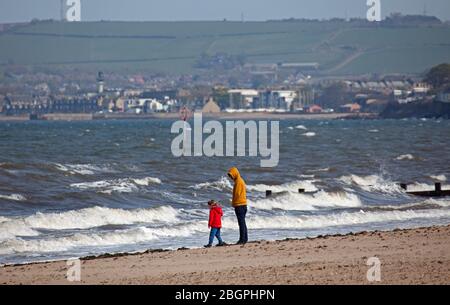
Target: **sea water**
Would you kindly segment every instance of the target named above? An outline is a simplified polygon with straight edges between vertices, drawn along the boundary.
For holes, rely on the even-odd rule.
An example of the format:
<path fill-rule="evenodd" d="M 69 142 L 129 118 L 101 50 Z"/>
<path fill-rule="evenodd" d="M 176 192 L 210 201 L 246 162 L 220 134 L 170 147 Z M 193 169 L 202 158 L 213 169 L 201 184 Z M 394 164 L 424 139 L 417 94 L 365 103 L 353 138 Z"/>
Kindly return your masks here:
<path fill-rule="evenodd" d="M 259 157 L 174 157 L 171 152 L 171 120 L 115 121 L 63 122 L 32 122 L 0 123 L 0 264 L 60 259 L 117 252 L 132 252 L 159 248 L 200 247 L 208 241 L 208 216 L 207 201 L 214 198 L 224 206 L 223 237 L 226 242 L 236 242 L 238 238 L 237 222 L 230 204 L 232 184 L 225 175 L 231 166 L 238 167 L 248 186 L 249 210 L 247 219 L 250 240 L 314 237 L 318 235 L 450 224 L 450 198 L 421 198 L 408 195 L 397 184 L 410 183 L 409 189 L 433 189 L 434 182 L 442 182 L 443 189 L 450 188 L 450 121 L 390 120 L 334 120 L 324 121 L 280 120 L 280 151 L 278 167 L 261 169 Z M 274 193 L 273 197 L 265 198 L 266 189 Z M 304 189 L 306 193 L 298 193 L 298 189 Z"/>

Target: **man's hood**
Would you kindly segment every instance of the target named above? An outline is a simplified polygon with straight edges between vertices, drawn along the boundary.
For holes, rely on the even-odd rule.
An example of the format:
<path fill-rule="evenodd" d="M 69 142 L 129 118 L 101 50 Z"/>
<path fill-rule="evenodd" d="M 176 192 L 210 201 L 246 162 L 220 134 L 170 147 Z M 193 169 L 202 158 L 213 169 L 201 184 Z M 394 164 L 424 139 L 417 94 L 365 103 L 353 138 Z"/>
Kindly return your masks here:
<path fill-rule="evenodd" d="M 236 167 L 232 167 L 228 172 L 228 173 L 232 178 L 234 180 L 238 179 L 240 176 L 240 174 L 237 168 Z"/>

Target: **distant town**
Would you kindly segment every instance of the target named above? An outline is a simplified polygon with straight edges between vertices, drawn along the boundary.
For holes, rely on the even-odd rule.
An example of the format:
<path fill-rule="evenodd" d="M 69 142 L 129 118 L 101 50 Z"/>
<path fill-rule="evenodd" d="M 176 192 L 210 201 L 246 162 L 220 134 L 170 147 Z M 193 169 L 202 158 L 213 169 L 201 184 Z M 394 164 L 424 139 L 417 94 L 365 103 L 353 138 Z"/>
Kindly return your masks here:
<path fill-rule="evenodd" d="M 368 113 L 381 114 L 392 105 L 407 107 L 443 103 L 450 106 L 450 91 L 447 83 L 433 82 L 435 76 L 430 74 L 423 79 L 403 76 L 393 76 L 380 79 L 366 79 L 362 77 L 341 79 L 315 78 L 304 72 L 296 71 L 282 78 L 278 75 L 274 75 L 269 84 L 262 83 L 248 83 L 243 86 L 233 86 L 229 82 L 219 85 L 221 79 L 212 79 L 208 82 L 194 81 L 188 77 L 165 77 L 138 75 L 125 77 L 115 74 L 106 75 L 100 71 L 95 75 L 86 75 L 81 82 L 72 81 L 67 83 L 63 77 L 50 74 L 12 74 L 6 75 L 12 82 L 1 82 L 0 87 L 0 112 L 2 117 L 27 117 L 33 119 L 45 118 L 48 114 L 130 114 L 137 115 L 161 113 L 178 113 L 183 107 L 205 113 L 235 113 L 250 112 L 273 113 Z M 433 69 L 450 71 L 449 64 L 444 64 Z M 241 83 L 246 80 L 234 80 Z M 427 114 L 421 114 L 419 109 L 418 116 Z M 440 113 L 444 116 L 449 114 Z"/>
<path fill-rule="evenodd" d="M 213 114 L 253 113 L 304 114 L 362 113 L 385 118 L 414 117 L 450 117 L 450 67 L 448 53 L 449 24 L 431 16 L 407 16 L 393 14 L 377 24 L 362 19 L 300 20 L 295 19 L 261 22 L 231 22 L 117 23 L 113 22 L 75 23 L 47 20 L 21 24 L 0 24 L 0 120 L 27 119 L 66 119 L 70 113 L 73 118 L 86 119 L 92 114 L 99 118 L 142 117 L 154 114 L 176 114 L 182 109 Z M 374 39 L 364 40 L 360 35 L 372 35 Z M 209 50 L 201 46 L 206 40 Z"/>

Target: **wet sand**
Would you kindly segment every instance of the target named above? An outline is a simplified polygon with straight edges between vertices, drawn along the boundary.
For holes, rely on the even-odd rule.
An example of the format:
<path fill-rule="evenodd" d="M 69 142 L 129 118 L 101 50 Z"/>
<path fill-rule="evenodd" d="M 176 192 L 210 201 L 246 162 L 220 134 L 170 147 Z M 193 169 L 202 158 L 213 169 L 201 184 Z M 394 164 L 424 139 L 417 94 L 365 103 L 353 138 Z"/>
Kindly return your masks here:
<path fill-rule="evenodd" d="M 328 236 L 302 240 L 264 241 L 252 242 L 244 246 L 233 246 L 171 251 L 150 251 L 146 253 L 130 255 L 120 255 L 81 259 L 81 280 L 78 284 L 266 284 L 450 284 L 450 226 L 383 232 L 366 232 L 341 236 Z M 0 267 L 0 284 L 73 284 L 66 279 L 68 268 L 65 261 Z M 380 260 L 381 282 L 369 282 L 366 275 L 370 267 L 366 265 L 370 257 L 376 257 Z"/>

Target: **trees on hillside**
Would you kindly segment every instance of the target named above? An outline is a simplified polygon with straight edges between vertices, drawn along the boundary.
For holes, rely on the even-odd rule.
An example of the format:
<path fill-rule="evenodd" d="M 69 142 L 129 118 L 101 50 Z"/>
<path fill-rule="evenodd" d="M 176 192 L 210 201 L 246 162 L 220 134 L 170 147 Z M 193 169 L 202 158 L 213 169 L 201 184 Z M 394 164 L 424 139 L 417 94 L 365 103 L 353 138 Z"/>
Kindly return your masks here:
<path fill-rule="evenodd" d="M 427 73 L 424 79 L 424 81 L 431 85 L 432 85 L 435 90 L 441 90 L 450 88 L 450 64 L 445 63 L 434 67 Z"/>

